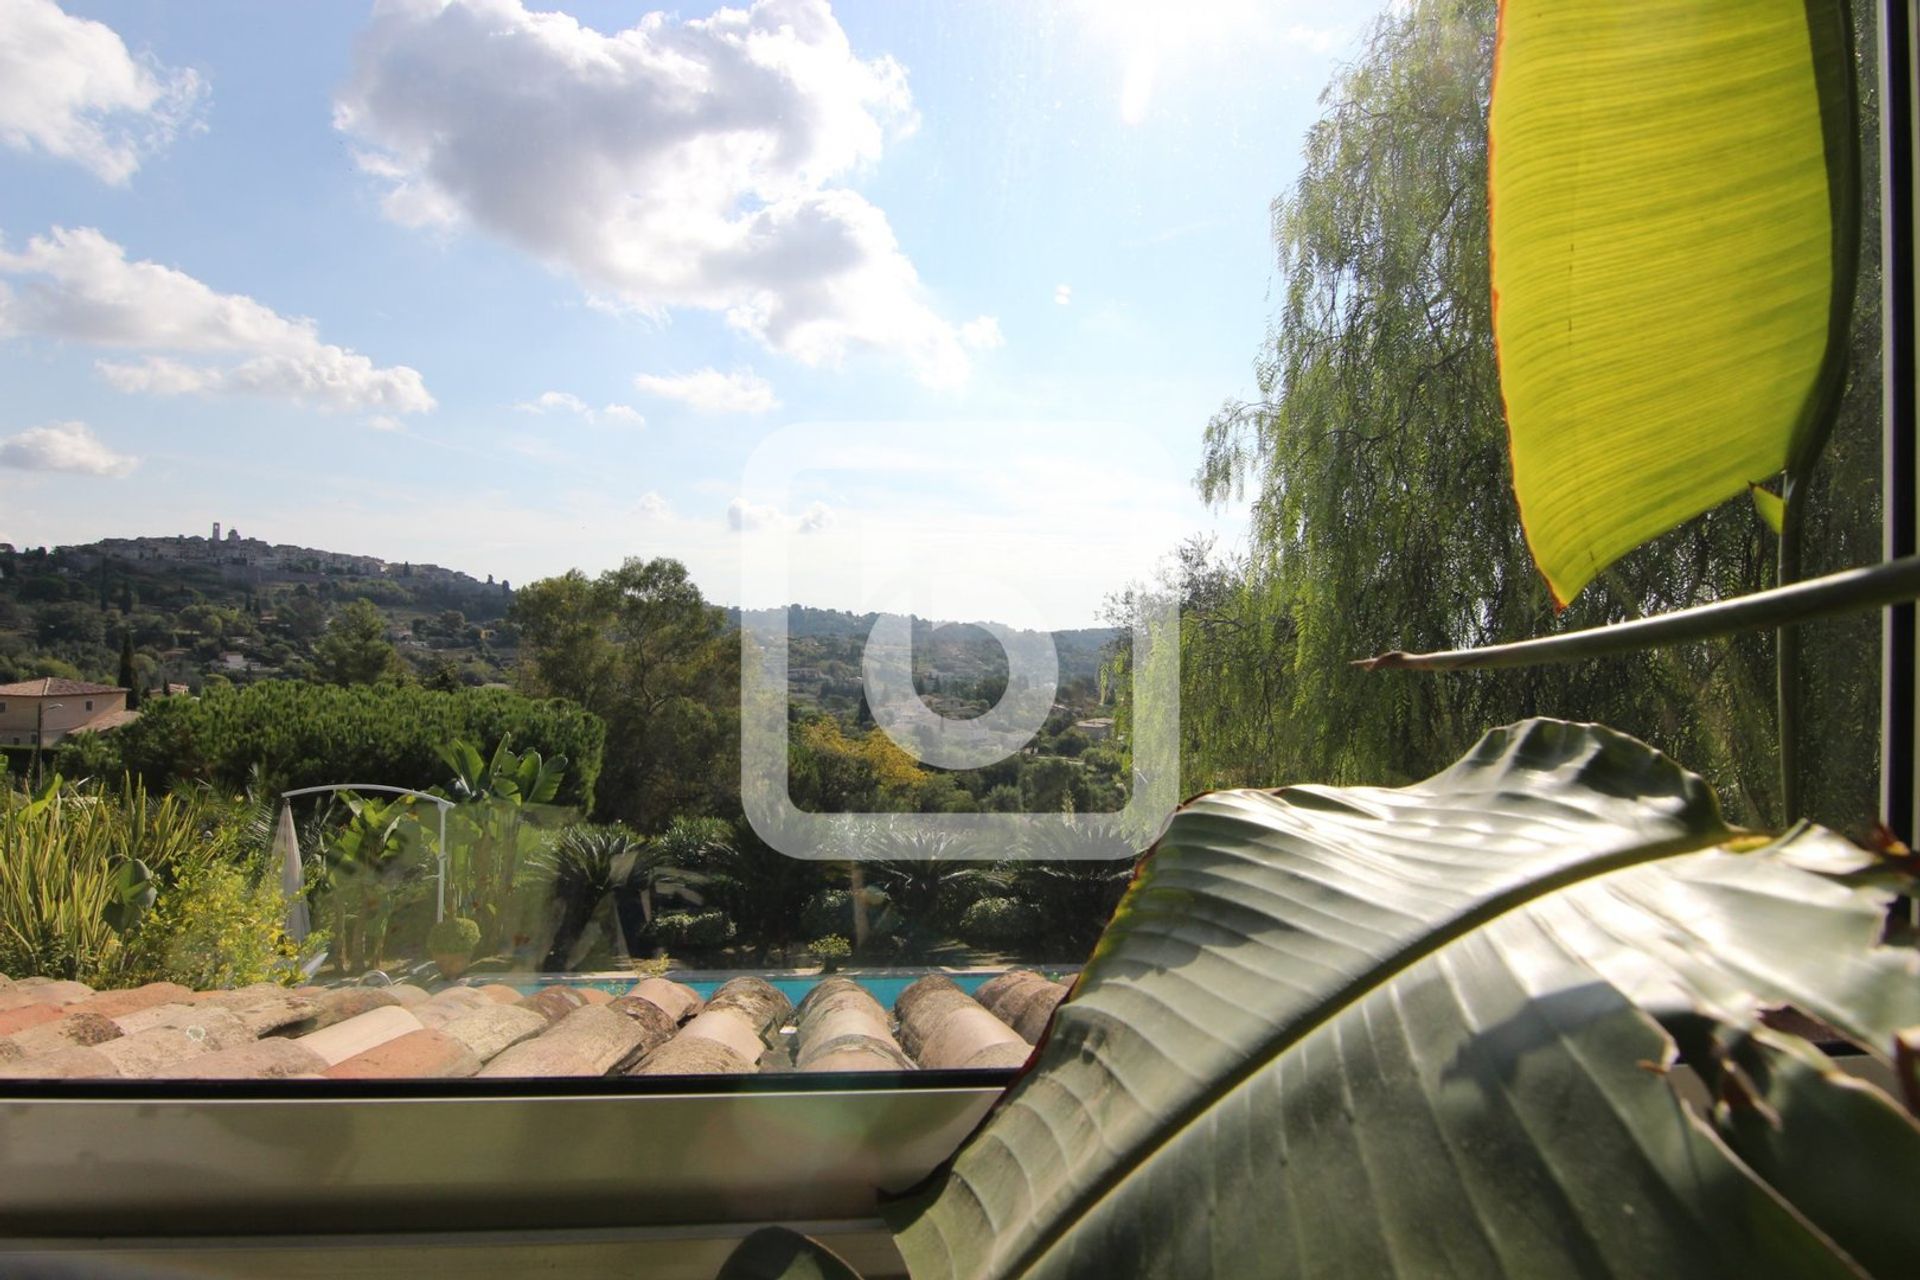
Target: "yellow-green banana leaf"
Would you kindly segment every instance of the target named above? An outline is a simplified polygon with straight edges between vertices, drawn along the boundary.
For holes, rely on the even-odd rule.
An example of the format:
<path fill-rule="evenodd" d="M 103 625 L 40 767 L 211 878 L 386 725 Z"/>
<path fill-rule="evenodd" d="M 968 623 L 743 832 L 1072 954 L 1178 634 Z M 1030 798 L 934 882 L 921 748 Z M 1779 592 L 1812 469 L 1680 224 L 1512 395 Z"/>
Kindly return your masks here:
<path fill-rule="evenodd" d="M 1806 457 L 1823 442 L 1841 381 L 1857 251 L 1858 196 L 1848 18 L 1840 0 L 1503 0 L 1490 113 L 1489 186 L 1494 320 L 1517 498 L 1533 556 L 1561 604 L 1623 553 Z"/>

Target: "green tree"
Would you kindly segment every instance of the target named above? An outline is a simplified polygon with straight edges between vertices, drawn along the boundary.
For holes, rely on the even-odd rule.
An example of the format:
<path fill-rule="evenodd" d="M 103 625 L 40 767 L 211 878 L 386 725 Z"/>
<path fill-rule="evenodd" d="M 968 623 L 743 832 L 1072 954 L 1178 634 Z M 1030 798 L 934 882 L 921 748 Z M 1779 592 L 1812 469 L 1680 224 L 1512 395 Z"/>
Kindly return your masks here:
<path fill-rule="evenodd" d="M 1297 780 L 1396 782 L 1427 775 L 1465 750 L 1487 727 L 1543 713 L 1606 721 L 1702 765 L 1736 814 L 1762 822 L 1776 815 L 1771 736 L 1772 637 L 1763 635 L 1583 664 L 1409 679 L 1354 671 L 1349 660 L 1388 649 L 1449 649 L 1585 627 L 1710 601 L 1771 584 L 1772 537 L 1745 501 L 1714 510 L 1620 562 L 1559 616 L 1528 556 L 1507 478 L 1504 423 L 1492 348 L 1487 252 L 1485 123 L 1496 8 L 1495 0 L 1420 0 L 1382 15 L 1355 61 L 1328 89 L 1295 186 L 1274 203 L 1273 226 L 1284 290 L 1269 342 L 1256 364 L 1257 399 L 1226 404 L 1208 425 L 1198 487 L 1210 501 L 1250 495 L 1254 530 L 1248 555 L 1220 561 L 1195 546 L 1163 589 L 1182 602 L 1182 757 L 1188 788 Z M 1871 811 L 1874 765 L 1869 737 L 1839 729 L 1871 719 L 1878 678 L 1871 621 L 1809 628 L 1806 667 L 1818 675 L 1824 751 L 1808 791 L 1814 816 L 1845 824 Z M 1812 493 L 1808 545 L 1854 549 L 1877 538 L 1878 502 L 1870 482 L 1877 450 L 1876 284 L 1863 280 L 1855 330 L 1861 351 L 1846 409 Z"/>
<path fill-rule="evenodd" d="M 126 706 L 130 709 L 138 709 L 141 693 L 135 666 L 132 633 L 130 629 L 123 629 L 117 681 L 118 685 L 127 690 Z"/>
<path fill-rule="evenodd" d="M 334 913 L 342 971 L 352 972 L 381 963 L 389 927 L 397 910 L 427 893 L 430 839 L 413 796 L 361 797 L 347 791 L 340 795 L 350 814 L 347 824 L 329 840 L 324 851 L 324 897 Z"/>
<path fill-rule="evenodd" d="M 442 692 L 453 692 L 462 687 L 458 669 L 444 657 L 435 657 L 429 666 L 421 681 L 423 687 Z"/>
<path fill-rule="evenodd" d="M 736 826 L 716 818 L 682 817 L 674 819 L 653 842 L 654 853 L 667 865 L 703 874 L 708 905 L 720 908 L 736 924 L 744 942 L 752 946 L 756 963 L 764 962 L 770 952 L 800 942 L 805 925 L 800 908 L 815 893 L 824 887 L 830 864 L 791 857 L 765 844 L 744 820 Z"/>
<path fill-rule="evenodd" d="M 947 941 L 972 901 L 995 888 L 996 879 L 990 864 L 970 857 L 970 837 L 908 825 L 900 828 L 883 819 L 865 833 L 863 859 L 848 879 L 857 891 L 877 892 L 885 904 L 872 933 L 894 939 L 909 957 L 920 959 Z"/>
<path fill-rule="evenodd" d="M 1036 813 L 1056 813 L 1069 809 L 1077 811 L 1087 808 L 1088 795 L 1086 790 L 1083 770 L 1074 761 L 1064 758 L 1048 757 L 1037 760 L 1021 773 L 1020 784 L 1024 811 Z"/>
<path fill-rule="evenodd" d="M 707 877 L 676 866 L 670 861 L 672 846 L 647 840 L 621 825 L 597 826 L 583 824 L 564 828 L 529 865 L 551 884 L 553 897 L 562 904 L 560 921 L 542 968 L 550 972 L 564 969 L 574 948 L 603 902 L 608 903 L 631 950 L 636 933 L 650 928 L 656 918 L 656 903 L 665 898 L 676 898 L 697 907 L 704 902 L 698 887 Z M 630 895 L 637 910 L 632 931 L 619 912 L 621 895 Z"/>
<path fill-rule="evenodd" d="M 436 750 L 452 777 L 450 784 L 435 790 L 458 802 L 453 811 L 448 843 L 449 899 L 458 913 L 474 918 L 482 928 L 482 947 L 491 952 L 509 940 L 510 926 L 517 921 L 515 890 L 520 885 L 522 860 L 539 853 L 545 842 L 537 824 L 571 816 L 554 809 L 569 763 L 564 755 L 545 756 L 537 750 L 512 751 L 510 737 L 502 736 L 490 758 L 471 742 L 460 738 Z"/>
<path fill-rule="evenodd" d="M 294 639 L 302 641 L 313 640 L 325 631 L 327 622 L 325 609 L 307 591 L 306 584 L 297 584 L 293 593 L 277 603 L 276 612 L 279 625 Z"/>
<path fill-rule="evenodd" d="M 568 701 L 531 699 L 508 690 L 465 688 L 448 694 L 413 685 L 335 686 L 276 679 L 196 698 L 161 698 L 150 701 L 136 720 L 113 733 L 128 769 L 158 791 L 197 780 L 234 788 L 247 787 L 251 771 L 258 765 L 276 790 L 360 780 L 423 789 L 447 782 L 449 772 L 440 749 L 458 739 L 495 743 L 505 738 L 546 758 L 565 757 L 569 765 L 553 801 L 569 807 L 590 808 L 601 764 L 604 730 L 598 719 Z"/>
<path fill-rule="evenodd" d="M 597 817 L 626 823 L 642 833 L 660 831 L 675 815 L 726 813 L 736 810 L 739 644 L 722 611 L 706 602 L 681 563 L 670 559 L 632 560 L 591 580 L 578 571 L 532 583 L 515 593 L 510 615 L 522 641 L 518 683 L 529 693 L 572 699 L 607 723 L 608 760 L 598 790 Z"/>
<path fill-rule="evenodd" d="M 315 646 L 314 673 L 317 678 L 328 683 L 343 685 L 371 684 L 396 678 L 403 669 L 394 646 L 387 640 L 385 617 L 369 600 L 362 598 L 349 603 L 337 613 Z"/>
<path fill-rule="evenodd" d="M 49 604 L 38 611 L 37 634 L 42 644 L 71 644 L 98 645 L 103 639 L 104 627 L 101 613 L 89 604 L 73 602 Z"/>

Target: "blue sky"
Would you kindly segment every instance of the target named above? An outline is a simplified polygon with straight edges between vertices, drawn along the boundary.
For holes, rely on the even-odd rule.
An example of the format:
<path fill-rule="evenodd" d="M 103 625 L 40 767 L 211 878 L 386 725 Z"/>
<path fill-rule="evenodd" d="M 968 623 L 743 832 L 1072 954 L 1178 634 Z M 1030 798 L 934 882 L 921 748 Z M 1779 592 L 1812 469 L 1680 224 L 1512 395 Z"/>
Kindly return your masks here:
<path fill-rule="evenodd" d="M 860 608 L 859 543 L 915 537 L 1032 603 L 1024 622 L 1077 626 L 1189 530 L 1235 531 L 1235 514 L 1203 512 L 1187 486 L 1205 417 L 1226 397 L 1245 394 L 1274 287 L 1267 204 L 1290 181 L 1319 93 L 1369 16 L 1353 5 L 1225 0 L 917 4 L 768 0 L 746 11 L 581 2 L 556 15 L 512 0 L 165 4 L 0 0 L 0 539 L 30 545 L 204 529 L 215 518 L 255 536 L 529 579 L 575 566 L 597 572 L 632 554 L 681 556 L 714 599 L 740 600 L 739 544 L 753 535 L 791 541 L 809 603 Z M 789 429 L 845 427 L 860 475 L 812 475 L 771 499 L 746 480 L 755 453 Z"/>

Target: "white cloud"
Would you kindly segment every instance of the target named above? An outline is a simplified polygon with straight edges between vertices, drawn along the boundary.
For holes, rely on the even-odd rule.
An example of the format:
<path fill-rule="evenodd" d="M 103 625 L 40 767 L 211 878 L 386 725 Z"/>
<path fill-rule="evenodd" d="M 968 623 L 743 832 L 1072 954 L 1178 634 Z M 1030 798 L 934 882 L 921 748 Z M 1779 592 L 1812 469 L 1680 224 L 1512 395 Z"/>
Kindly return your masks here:
<path fill-rule="evenodd" d="M 257 394 L 334 410 L 420 413 L 436 407 L 418 371 L 406 366 L 377 367 L 368 357 L 320 340 L 312 320 L 285 317 L 246 295 L 220 293 L 181 271 L 149 261 L 129 261 L 123 247 L 93 228 L 55 228 L 17 253 L 0 248 L 0 335 L 33 335 L 143 352 L 134 362 L 100 361 L 99 373 L 118 390 L 160 395 Z M 188 362 L 160 352 L 228 355 L 239 359 L 225 363 Z M 5 276 L 23 281 L 16 290 L 6 290 Z"/>
<path fill-rule="evenodd" d="M 1062 283 L 1055 286 L 1054 300 L 1057 305 L 1064 306 L 1070 305 L 1072 300 L 1072 287 L 1068 284 Z"/>
<path fill-rule="evenodd" d="M 684 22 L 657 12 L 610 36 L 562 14 L 531 12 L 516 0 L 382 0 L 358 44 L 354 72 L 336 98 L 335 125 L 358 143 L 361 168 L 384 186 L 386 214 L 407 226 L 470 225 L 574 274 L 591 296 L 656 316 L 679 307 L 719 312 L 736 330 L 809 365 L 836 365 L 850 349 L 875 349 L 904 358 L 931 386 L 955 385 L 967 376 L 970 360 L 956 327 L 938 314 L 882 210 L 838 182 L 879 160 L 887 142 L 917 126 L 904 69 L 889 57 L 860 58 L 825 0 L 768 0 Z"/>
<path fill-rule="evenodd" d="M 673 514 L 670 505 L 658 492 L 649 491 L 636 500 L 633 507 L 633 514 L 644 520 L 669 520 Z"/>
<path fill-rule="evenodd" d="M 28 429 L 0 440 L 0 466 L 23 470 L 64 472 L 100 476 L 125 476 L 135 468 L 138 459 L 115 452 L 97 437 L 84 422 L 68 421 Z"/>
<path fill-rule="evenodd" d="M 379 405 L 404 413 L 423 412 L 435 407 L 416 371 L 407 368 L 377 369 L 369 358 L 334 346 L 316 344 L 310 352 L 262 355 L 228 367 L 188 364 L 171 358 L 150 356 L 138 363 L 98 362 L 96 368 L 109 384 L 122 392 L 164 395 L 258 395 L 331 410 L 356 411 Z"/>
<path fill-rule="evenodd" d="M 736 497 L 730 503 L 727 510 L 727 522 L 730 529 L 737 532 L 757 530 L 773 526 L 781 520 L 781 514 L 776 507 L 751 503 L 744 498 Z"/>
<path fill-rule="evenodd" d="M 996 317 L 981 316 L 960 326 L 960 338 L 964 345 L 975 350 L 995 349 L 1005 346 L 1005 338 Z"/>
<path fill-rule="evenodd" d="M 531 401 L 518 403 L 515 407 L 522 411 L 543 414 L 555 411 L 565 411 L 584 416 L 593 413 L 591 407 L 574 394 L 562 391 L 546 391 Z"/>
<path fill-rule="evenodd" d="M 800 535 L 819 533 L 835 527 L 838 519 L 834 510 L 823 502 L 812 502 L 798 517 L 789 517 L 776 506 L 753 503 L 742 496 L 731 501 L 727 510 L 727 523 L 730 530 L 739 533 L 773 529 L 785 530 Z"/>
<path fill-rule="evenodd" d="M 168 69 L 150 58 L 134 59 L 117 33 L 102 23 L 70 16 L 51 0 L 0 0 L 0 142 L 17 151 L 37 151 L 79 164 L 109 184 L 125 184 L 145 157 L 165 146 L 182 126 L 194 122 L 206 85 L 192 69 Z"/>
<path fill-rule="evenodd" d="M 404 424 L 398 419 L 389 415 L 375 415 L 367 419 L 366 425 L 372 429 L 385 432 L 395 432 L 403 430 Z"/>
<path fill-rule="evenodd" d="M 541 414 L 563 412 L 577 416 L 592 424 L 603 420 L 634 426 L 644 426 L 644 416 L 630 406 L 611 402 L 598 410 L 573 393 L 562 391 L 546 391 L 531 401 L 518 403 L 514 407 L 520 411 Z"/>
<path fill-rule="evenodd" d="M 780 407 L 770 382 L 747 370 L 723 374 L 710 367 L 690 374 L 678 375 L 635 375 L 634 385 L 644 393 L 683 402 L 700 411 L 714 413 L 760 413 Z"/>

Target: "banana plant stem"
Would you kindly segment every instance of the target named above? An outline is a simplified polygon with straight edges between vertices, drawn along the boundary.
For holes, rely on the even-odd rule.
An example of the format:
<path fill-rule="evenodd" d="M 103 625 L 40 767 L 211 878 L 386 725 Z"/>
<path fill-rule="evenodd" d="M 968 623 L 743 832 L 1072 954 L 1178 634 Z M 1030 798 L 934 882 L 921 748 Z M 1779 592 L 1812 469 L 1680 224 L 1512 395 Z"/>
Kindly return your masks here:
<path fill-rule="evenodd" d="M 1789 627 L 1816 619 L 1920 599 L 1920 554 L 1634 621 L 1506 644 L 1420 654 L 1395 651 L 1353 662 L 1367 670 L 1420 670 L 1435 671 L 1524 667 L 1582 660 L 1665 645 L 1692 642 L 1763 629 Z"/>
<path fill-rule="evenodd" d="M 1800 677 L 1801 642 L 1798 627 L 1789 622 L 1776 627 L 1777 756 L 1779 773 L 1780 821 L 1782 827 L 1800 817 L 1799 745 L 1801 712 Z M 1783 488 L 1784 512 L 1777 550 L 1776 589 L 1786 588 L 1800 581 L 1803 569 L 1802 548 L 1810 466 L 1789 470 Z"/>

